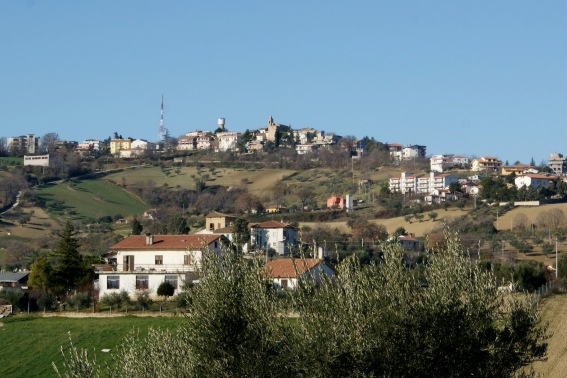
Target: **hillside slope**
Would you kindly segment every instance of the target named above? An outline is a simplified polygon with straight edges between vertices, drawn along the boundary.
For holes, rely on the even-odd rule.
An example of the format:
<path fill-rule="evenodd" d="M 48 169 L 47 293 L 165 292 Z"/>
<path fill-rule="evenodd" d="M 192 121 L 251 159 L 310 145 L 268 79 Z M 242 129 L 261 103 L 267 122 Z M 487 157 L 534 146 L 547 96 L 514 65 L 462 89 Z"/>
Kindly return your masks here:
<path fill-rule="evenodd" d="M 549 330 L 552 335 L 548 341 L 549 345 L 548 350 L 548 357 L 547 361 L 534 363 L 534 367 L 537 373 L 542 374 L 547 378 L 558 378 L 565 377 L 567 369 L 567 323 L 565 320 L 565 314 L 567 314 L 567 295 L 554 295 L 544 299 L 541 303 L 541 309 L 542 321 L 549 323 Z"/>

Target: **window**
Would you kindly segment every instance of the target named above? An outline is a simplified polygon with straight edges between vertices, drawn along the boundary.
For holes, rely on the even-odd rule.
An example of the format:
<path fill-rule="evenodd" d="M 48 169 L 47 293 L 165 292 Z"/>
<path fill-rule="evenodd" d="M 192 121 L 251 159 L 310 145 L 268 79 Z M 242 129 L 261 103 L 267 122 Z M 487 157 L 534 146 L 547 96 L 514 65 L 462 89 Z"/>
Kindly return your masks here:
<path fill-rule="evenodd" d="M 155 265 L 163 265 L 163 255 L 155 255 Z"/>
<path fill-rule="evenodd" d="M 136 275 L 136 288 L 137 290 L 141 290 L 148 289 L 149 287 L 149 276 L 147 275 Z"/>
<path fill-rule="evenodd" d="M 187 255 L 189 254 L 185 255 L 184 256 L 184 265 L 191 265 L 192 262 L 191 255 Z"/>
<path fill-rule="evenodd" d="M 281 287 L 284 289 L 288 288 L 288 280 L 286 279 L 282 279 L 281 282 Z"/>
<path fill-rule="evenodd" d="M 134 271 L 134 256 L 132 255 L 124 255 L 123 258 L 123 270 L 126 271 Z"/>
<path fill-rule="evenodd" d="M 119 289 L 120 276 L 107 276 L 107 289 Z"/>
<path fill-rule="evenodd" d="M 178 279 L 177 275 L 165 275 L 165 277 L 164 281 L 170 283 L 176 290 L 178 287 Z"/>

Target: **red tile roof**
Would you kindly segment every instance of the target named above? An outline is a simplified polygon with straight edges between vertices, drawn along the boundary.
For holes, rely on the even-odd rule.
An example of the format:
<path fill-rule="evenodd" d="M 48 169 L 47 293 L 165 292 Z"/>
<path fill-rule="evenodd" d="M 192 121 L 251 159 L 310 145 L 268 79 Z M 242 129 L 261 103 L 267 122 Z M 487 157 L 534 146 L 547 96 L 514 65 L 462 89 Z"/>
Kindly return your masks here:
<path fill-rule="evenodd" d="M 529 177 L 535 179 L 544 179 L 552 181 L 556 178 L 554 177 L 547 176 L 543 174 L 523 174 L 516 177 Z"/>
<path fill-rule="evenodd" d="M 285 224 L 277 221 L 271 220 L 269 221 L 267 221 L 253 225 L 252 227 L 267 228 L 281 228 L 290 227 L 289 224 Z"/>
<path fill-rule="evenodd" d="M 400 241 L 404 240 L 407 241 L 417 241 L 417 239 L 412 236 L 408 235 L 400 235 L 399 238 Z"/>
<path fill-rule="evenodd" d="M 269 277 L 276 278 L 297 278 L 323 261 L 324 260 L 311 258 L 303 259 L 295 258 L 297 259 L 283 258 L 282 259 L 272 260 L 266 264 L 265 268 Z"/>
<path fill-rule="evenodd" d="M 129 249 L 145 249 L 150 250 L 173 249 L 199 249 L 207 246 L 222 236 L 220 235 L 152 235 L 153 239 L 153 244 L 146 244 L 146 235 L 131 235 L 115 244 L 109 248 L 114 250 Z"/>

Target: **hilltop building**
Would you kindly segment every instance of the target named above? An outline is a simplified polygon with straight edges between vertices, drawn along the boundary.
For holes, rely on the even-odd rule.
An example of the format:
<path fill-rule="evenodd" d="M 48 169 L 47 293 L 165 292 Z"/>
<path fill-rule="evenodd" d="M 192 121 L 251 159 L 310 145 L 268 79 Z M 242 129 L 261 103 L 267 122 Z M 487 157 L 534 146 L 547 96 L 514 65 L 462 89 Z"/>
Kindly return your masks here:
<path fill-rule="evenodd" d="M 458 178 L 454 175 L 448 174 L 441 174 L 433 172 L 429 174 L 420 174 L 416 175 L 410 172 L 402 172 L 400 177 L 394 178 L 390 178 L 389 183 L 389 190 L 392 192 L 398 192 L 404 194 L 431 194 L 437 191 L 440 191 L 448 188 L 451 183 L 458 182 Z"/>
<path fill-rule="evenodd" d="M 548 159 L 548 165 L 549 167 L 555 174 L 560 175 L 567 173 L 567 158 L 562 155 L 563 154 L 557 153 L 551 153 Z"/>
<path fill-rule="evenodd" d="M 498 160 L 495 156 L 483 156 L 472 160 L 471 165 L 471 171 L 479 171 L 496 172 L 500 171 L 502 165 L 502 161 Z"/>
<path fill-rule="evenodd" d="M 35 137 L 33 133 L 21 136 L 13 137 L 6 137 L 7 150 L 13 153 L 17 153 L 34 154 L 38 153 L 41 145 L 41 140 L 39 137 Z"/>

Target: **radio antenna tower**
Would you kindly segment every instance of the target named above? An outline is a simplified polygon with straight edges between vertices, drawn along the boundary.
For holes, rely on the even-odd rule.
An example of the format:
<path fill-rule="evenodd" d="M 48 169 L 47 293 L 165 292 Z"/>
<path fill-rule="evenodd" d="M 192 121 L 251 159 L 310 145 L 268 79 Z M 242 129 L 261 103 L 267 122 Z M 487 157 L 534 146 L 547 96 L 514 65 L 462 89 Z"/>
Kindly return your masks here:
<path fill-rule="evenodd" d="M 159 141 L 164 141 L 166 134 L 166 129 L 164 125 L 164 104 L 163 95 L 162 93 L 161 102 L 160 120 L 159 135 L 158 133 Z"/>

